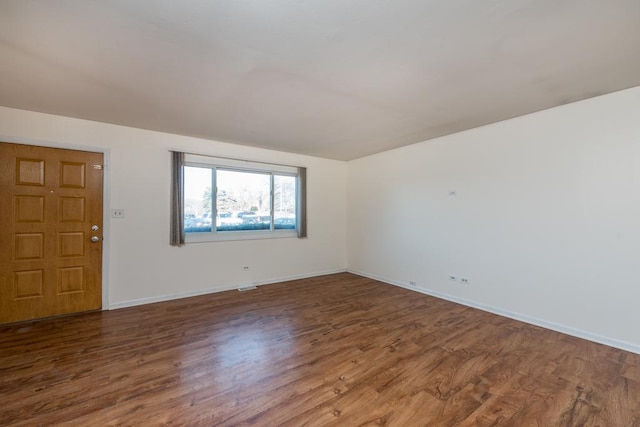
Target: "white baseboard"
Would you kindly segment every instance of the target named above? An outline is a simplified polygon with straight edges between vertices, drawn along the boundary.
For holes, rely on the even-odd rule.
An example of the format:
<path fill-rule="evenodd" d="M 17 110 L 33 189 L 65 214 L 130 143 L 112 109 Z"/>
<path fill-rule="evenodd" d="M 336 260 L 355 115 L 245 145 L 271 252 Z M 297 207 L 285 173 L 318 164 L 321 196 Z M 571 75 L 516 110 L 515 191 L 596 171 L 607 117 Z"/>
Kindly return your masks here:
<path fill-rule="evenodd" d="M 411 286 L 397 281 L 354 270 L 349 269 L 348 272 L 382 282 L 424 294 L 495 314 L 558 332 L 604 345 L 635 353 L 640 355 L 640 345 L 606 337 L 552 322 L 544 320 L 486 305 L 447 294 L 415 286 Z"/>
<path fill-rule="evenodd" d="M 244 283 L 242 284 L 224 285 L 219 287 L 178 293 L 145 298 L 136 299 L 109 304 L 108 310 L 112 310 L 129 307 L 153 303 L 166 301 L 190 297 L 233 290 L 236 290 L 240 287 L 248 285 Z M 345 272 L 345 269 L 320 272 L 269 279 L 262 281 L 256 281 L 251 285 L 259 286 L 279 283 L 294 280 L 304 279 L 314 277 Z"/>

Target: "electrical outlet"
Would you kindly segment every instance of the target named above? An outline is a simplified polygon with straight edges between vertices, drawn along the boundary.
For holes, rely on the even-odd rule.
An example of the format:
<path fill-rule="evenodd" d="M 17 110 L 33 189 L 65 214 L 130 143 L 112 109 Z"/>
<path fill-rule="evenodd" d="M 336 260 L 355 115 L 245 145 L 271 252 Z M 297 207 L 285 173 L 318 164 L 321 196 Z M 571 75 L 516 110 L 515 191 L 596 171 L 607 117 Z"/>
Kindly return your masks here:
<path fill-rule="evenodd" d="M 409 281 L 409 285 L 411 286 L 415 286 L 417 285 L 415 281 Z"/>
<path fill-rule="evenodd" d="M 121 219 L 119 218 L 124 218 L 125 214 L 125 213 L 124 209 L 111 209 L 111 217 Z"/>
<path fill-rule="evenodd" d="M 470 279 L 466 277 L 461 277 L 460 279 L 460 283 L 465 284 L 470 284 Z"/>
<path fill-rule="evenodd" d="M 243 271 L 248 271 L 250 270 L 250 266 L 242 266 L 241 269 Z"/>
<path fill-rule="evenodd" d="M 450 275 L 449 276 L 449 280 L 452 281 L 458 281 L 458 276 L 454 274 Z"/>

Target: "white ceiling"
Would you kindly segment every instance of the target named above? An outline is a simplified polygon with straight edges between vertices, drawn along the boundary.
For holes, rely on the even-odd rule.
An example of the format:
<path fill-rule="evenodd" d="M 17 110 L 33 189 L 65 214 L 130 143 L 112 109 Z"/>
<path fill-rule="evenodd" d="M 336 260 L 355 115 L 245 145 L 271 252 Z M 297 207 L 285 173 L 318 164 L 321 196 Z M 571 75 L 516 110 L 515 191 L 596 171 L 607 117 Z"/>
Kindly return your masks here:
<path fill-rule="evenodd" d="M 0 105 L 330 158 L 347 160 L 601 94 L 640 85 L 640 0 L 153 0 L 0 0 Z"/>

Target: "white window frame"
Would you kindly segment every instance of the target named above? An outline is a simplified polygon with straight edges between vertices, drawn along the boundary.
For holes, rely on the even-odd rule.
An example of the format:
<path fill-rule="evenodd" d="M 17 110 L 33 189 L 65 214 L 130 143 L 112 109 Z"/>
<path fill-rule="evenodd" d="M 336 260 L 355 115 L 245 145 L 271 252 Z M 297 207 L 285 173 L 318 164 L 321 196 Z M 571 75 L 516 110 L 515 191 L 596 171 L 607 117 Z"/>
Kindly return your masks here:
<path fill-rule="evenodd" d="M 298 167 L 272 164 L 192 154 L 187 153 L 185 156 L 184 167 L 212 168 L 212 199 L 211 203 L 212 227 L 211 231 L 203 232 L 193 232 L 185 233 L 185 243 L 194 243 L 224 241 L 253 240 L 281 238 L 297 238 L 297 229 L 244 230 L 222 231 L 216 231 L 217 205 L 216 170 L 230 170 L 240 172 L 270 174 L 270 190 L 271 222 L 273 228 L 274 213 L 273 208 L 274 188 L 274 175 L 298 177 Z M 299 202 L 298 191 L 299 193 L 298 183 L 296 180 L 296 207 Z"/>

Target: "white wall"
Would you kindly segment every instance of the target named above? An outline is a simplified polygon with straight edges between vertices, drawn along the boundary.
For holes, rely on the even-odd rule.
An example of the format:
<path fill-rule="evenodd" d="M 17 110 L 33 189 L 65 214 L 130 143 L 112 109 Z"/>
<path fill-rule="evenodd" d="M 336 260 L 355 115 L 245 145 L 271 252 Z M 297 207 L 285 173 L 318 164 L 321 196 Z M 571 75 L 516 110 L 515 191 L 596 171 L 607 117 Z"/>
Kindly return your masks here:
<path fill-rule="evenodd" d="M 352 271 L 404 286 L 415 280 L 419 290 L 606 343 L 640 352 L 640 88 L 634 88 L 352 161 L 348 169 L 348 265 Z M 470 278 L 469 286 L 447 280 L 450 273 Z"/>
<path fill-rule="evenodd" d="M 346 163 L 342 162 L 278 152 L 94 122 L 0 107 L 0 140 L 67 148 L 85 149 L 106 152 L 106 213 L 111 208 L 125 208 L 125 219 L 111 219 L 105 216 L 105 273 L 106 305 L 114 307 L 230 288 L 249 283 L 263 283 L 344 270 L 346 266 Z M 308 167 L 308 239 L 278 239 L 190 244 L 182 248 L 171 248 L 168 243 L 169 217 L 169 149 Z M 242 264 L 251 266 L 250 272 L 241 272 Z"/>
<path fill-rule="evenodd" d="M 348 269 L 403 286 L 415 280 L 416 289 L 640 353 L 640 158 L 640 88 L 634 88 L 406 147 L 346 163 L 0 107 L 0 140 L 106 152 L 106 208 L 125 208 L 126 219 L 105 221 L 107 304 L 113 307 L 229 288 L 252 282 L 263 283 Z M 309 167 L 309 240 L 292 239 L 202 243 L 174 249 L 168 245 L 169 149 Z M 470 278 L 470 286 L 447 280 L 450 273 Z M 240 271 L 240 265 L 251 265 L 250 273 Z"/>

